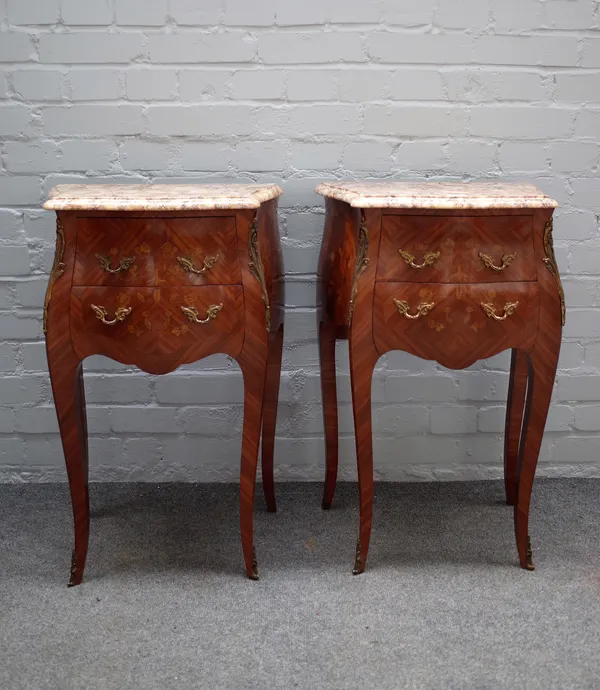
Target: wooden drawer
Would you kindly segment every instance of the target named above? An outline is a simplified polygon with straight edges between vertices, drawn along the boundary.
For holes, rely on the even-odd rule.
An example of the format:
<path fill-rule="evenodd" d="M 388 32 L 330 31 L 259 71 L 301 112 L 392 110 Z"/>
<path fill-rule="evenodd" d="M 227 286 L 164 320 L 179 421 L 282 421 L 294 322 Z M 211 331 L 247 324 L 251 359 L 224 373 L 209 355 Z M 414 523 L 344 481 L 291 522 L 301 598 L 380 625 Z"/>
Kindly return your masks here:
<path fill-rule="evenodd" d="M 164 219 L 154 218 L 147 219 L 119 217 L 83 218 L 78 219 L 77 245 L 73 284 L 83 286 L 115 286 L 124 287 L 241 284 L 241 274 L 238 259 L 235 221 L 233 217 L 209 217 Z"/>
<path fill-rule="evenodd" d="M 532 281 L 536 279 L 531 215 L 464 216 L 394 215 L 384 215 L 383 220 L 377 274 L 377 280 L 390 281 L 457 283 Z"/>
<path fill-rule="evenodd" d="M 167 373 L 182 364 L 195 361 L 214 353 L 225 353 L 235 357 L 241 351 L 244 335 L 244 306 L 241 286 L 207 286 L 183 288 L 146 288 L 74 287 L 71 292 L 70 313 L 71 336 L 77 355 L 83 358 L 92 354 L 102 354 L 126 364 L 133 364 L 150 373 Z"/>
<path fill-rule="evenodd" d="M 381 354 L 391 350 L 401 349 L 426 359 L 435 360 L 450 368 L 461 369 L 480 359 L 489 357 L 506 349 L 519 347 L 525 349 L 531 346 L 537 333 L 539 314 L 539 291 L 537 282 L 472 284 L 428 284 L 379 282 L 375 286 L 373 322 L 375 346 Z"/>
<path fill-rule="evenodd" d="M 159 284 L 174 285 L 241 284 L 241 275 L 238 257 L 235 221 L 233 217 L 220 218 L 196 218 L 166 219 L 162 221 L 165 229 L 166 241 L 160 250 L 158 261 L 158 270 Z"/>
<path fill-rule="evenodd" d="M 113 217 L 104 217 L 88 218 L 83 217 L 78 219 L 77 232 L 77 243 L 73 279 L 73 285 L 140 286 L 157 284 L 157 258 L 165 241 L 164 231 L 157 219 Z"/>

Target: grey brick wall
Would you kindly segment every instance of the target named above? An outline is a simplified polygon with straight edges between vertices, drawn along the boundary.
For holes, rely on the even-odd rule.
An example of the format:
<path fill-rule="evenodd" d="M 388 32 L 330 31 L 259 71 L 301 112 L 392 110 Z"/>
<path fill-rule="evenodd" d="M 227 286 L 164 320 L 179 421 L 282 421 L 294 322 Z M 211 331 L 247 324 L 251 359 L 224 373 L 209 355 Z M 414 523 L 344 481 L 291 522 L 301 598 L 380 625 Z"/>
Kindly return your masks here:
<path fill-rule="evenodd" d="M 280 182 L 287 191 L 280 204 L 280 222 L 288 280 L 286 338 L 277 449 L 278 475 L 285 479 L 320 479 L 324 470 L 314 306 L 314 277 L 323 222 L 323 202 L 312 192 L 318 181 L 343 177 L 465 179 L 505 177 L 532 180 L 560 202 L 555 231 L 557 254 L 565 280 L 568 314 L 558 380 L 539 469 L 546 474 L 600 476 L 600 179 L 600 30 L 598 0 L 111 0 L 0 0 L 0 482 L 65 479 L 46 367 L 41 328 L 43 294 L 53 254 L 54 218 L 39 209 L 47 189 L 59 182 L 249 180 Z M 242 381 L 235 364 L 218 356 L 156 379 L 96 356 L 86 364 L 92 478 L 127 480 L 223 480 L 238 477 Z M 373 386 L 376 470 L 382 479 L 438 479 L 494 477 L 500 475 L 508 358 L 504 353 L 465 372 L 451 372 L 398 352 L 381 360 Z M 339 344 L 341 476 L 355 478 L 347 348 Z"/>

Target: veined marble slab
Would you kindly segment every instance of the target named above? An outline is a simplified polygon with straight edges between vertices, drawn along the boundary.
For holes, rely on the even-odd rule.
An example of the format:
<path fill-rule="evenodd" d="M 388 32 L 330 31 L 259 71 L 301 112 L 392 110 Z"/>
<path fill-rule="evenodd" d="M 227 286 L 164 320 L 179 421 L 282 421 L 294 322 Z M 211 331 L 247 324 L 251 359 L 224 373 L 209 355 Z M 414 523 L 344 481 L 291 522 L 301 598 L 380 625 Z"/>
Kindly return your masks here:
<path fill-rule="evenodd" d="M 125 184 L 75 184 L 73 185 L 60 185 L 52 189 L 43 207 L 48 210 L 152 211 L 208 210 L 227 209 L 249 209 L 258 208 L 262 203 L 278 197 L 284 192 L 278 185 L 228 184 L 159 184 L 155 185 Z"/>
<path fill-rule="evenodd" d="M 322 182 L 315 190 L 317 194 L 346 202 L 352 207 L 363 208 L 396 208 L 443 209 L 530 208 L 555 208 L 559 204 L 533 185 L 528 184 L 501 182 L 479 182 L 463 183 L 459 182 L 359 181 Z"/>

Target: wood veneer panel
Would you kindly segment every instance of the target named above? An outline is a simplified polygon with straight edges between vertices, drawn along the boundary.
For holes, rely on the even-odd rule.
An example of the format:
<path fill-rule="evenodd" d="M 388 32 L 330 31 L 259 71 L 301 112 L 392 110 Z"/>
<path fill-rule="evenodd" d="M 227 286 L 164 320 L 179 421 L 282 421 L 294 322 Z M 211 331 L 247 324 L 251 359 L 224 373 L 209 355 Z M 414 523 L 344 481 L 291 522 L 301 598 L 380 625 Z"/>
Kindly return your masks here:
<path fill-rule="evenodd" d="M 77 242 L 76 257 L 73 272 L 73 284 L 84 286 L 89 285 L 126 287 L 156 285 L 157 281 L 157 261 L 160 254 L 160 249 L 166 241 L 166 236 L 158 221 L 152 218 L 130 218 L 105 216 L 93 218 L 74 218 L 77 229 Z M 117 270 L 123 261 L 134 259 L 128 268 L 117 273 L 110 273 L 103 268 L 99 257 L 109 257 L 111 269 Z"/>
<path fill-rule="evenodd" d="M 375 288 L 373 319 L 374 340 L 379 354 L 398 349 L 406 351 L 425 359 L 434 360 L 449 368 L 460 369 L 510 348 L 530 348 L 536 336 L 539 316 L 539 293 L 537 283 L 500 283 L 474 285 L 377 282 Z M 501 322 L 487 316 L 481 304 L 492 304 Z M 518 303 L 513 314 L 504 318 L 504 305 Z M 409 306 L 409 316 L 401 314 L 394 299 Z M 419 305 L 435 305 L 425 314 L 417 317 Z"/>
<path fill-rule="evenodd" d="M 536 279 L 537 271 L 534 259 L 531 215 L 482 216 L 406 215 L 384 215 L 378 264 L 377 280 L 392 281 L 463 283 L 478 282 L 532 281 Z M 414 268 L 401 256 L 400 250 L 414 257 L 412 263 L 418 266 L 422 265 L 427 254 L 439 255 L 432 263 L 421 268 Z M 480 254 L 490 257 L 498 268 L 502 267 L 502 257 L 515 255 L 506 267 L 497 271 L 485 265 Z"/>
<path fill-rule="evenodd" d="M 71 336 L 76 353 L 82 359 L 93 354 L 101 354 L 126 364 L 132 364 L 149 373 L 160 374 L 172 371 L 183 364 L 190 363 L 214 353 L 225 353 L 234 357 L 239 354 L 243 341 L 244 317 L 242 290 L 240 286 L 211 286 L 207 287 L 173 288 L 114 288 L 74 287 L 71 294 Z M 182 306 L 195 308 L 203 319 L 211 305 L 223 305 L 216 317 L 203 324 L 191 323 L 181 310 Z M 118 308 L 132 309 L 124 320 L 113 325 L 106 325 L 98 318 L 91 305 L 105 307 L 108 321 L 113 319 Z"/>
<path fill-rule="evenodd" d="M 105 216 L 96 218 L 78 218 L 77 254 L 73 281 L 75 285 L 138 286 L 240 284 L 241 276 L 238 258 L 235 217 L 139 218 Z M 109 257 L 111 270 L 106 270 L 99 257 Z M 127 267 L 116 273 L 111 272 L 119 269 L 121 262 L 129 260 Z M 190 261 L 186 268 L 179 259 Z"/>
<path fill-rule="evenodd" d="M 234 218 L 215 218 L 199 217 L 172 220 L 164 219 L 157 221 L 164 229 L 166 241 L 160 248 L 158 260 L 158 285 L 183 285 L 240 284 L 241 276 L 237 253 L 237 240 Z M 204 272 L 199 274 L 184 268 L 179 259 L 192 259 L 193 269 Z"/>

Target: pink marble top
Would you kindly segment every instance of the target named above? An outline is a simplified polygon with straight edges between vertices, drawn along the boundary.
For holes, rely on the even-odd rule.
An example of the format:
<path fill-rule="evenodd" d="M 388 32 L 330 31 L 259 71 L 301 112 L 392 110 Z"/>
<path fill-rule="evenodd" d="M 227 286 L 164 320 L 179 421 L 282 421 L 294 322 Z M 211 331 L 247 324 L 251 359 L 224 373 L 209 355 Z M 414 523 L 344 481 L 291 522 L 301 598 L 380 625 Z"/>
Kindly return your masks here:
<path fill-rule="evenodd" d="M 240 184 L 208 184 L 204 185 L 186 184 L 159 184 L 155 185 L 127 184 L 75 184 L 73 185 L 60 185 L 52 189 L 43 207 L 48 210 L 165 211 L 193 210 L 240 209 L 258 208 L 262 203 L 278 197 L 284 192 L 278 185 Z"/>
<path fill-rule="evenodd" d="M 352 207 L 367 208 L 471 209 L 500 208 L 554 208 L 559 205 L 535 186 L 531 184 L 500 182 L 472 182 L 468 183 L 454 182 L 360 181 L 323 182 L 314 190 L 320 195 L 346 202 Z"/>

